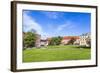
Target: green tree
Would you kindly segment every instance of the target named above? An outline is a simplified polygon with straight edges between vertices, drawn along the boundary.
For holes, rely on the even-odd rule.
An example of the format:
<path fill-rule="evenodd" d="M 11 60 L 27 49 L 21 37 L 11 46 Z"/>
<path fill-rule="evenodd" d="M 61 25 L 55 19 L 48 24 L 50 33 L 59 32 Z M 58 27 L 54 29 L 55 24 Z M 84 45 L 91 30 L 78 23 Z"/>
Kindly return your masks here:
<path fill-rule="evenodd" d="M 58 36 L 59 37 L 53 37 L 50 41 L 50 45 L 57 45 L 61 44 L 62 37 Z"/>
<path fill-rule="evenodd" d="M 74 45 L 74 43 L 76 39 L 75 38 L 71 38 L 71 40 L 67 43 L 72 45 L 73 43 Z"/>
<path fill-rule="evenodd" d="M 25 34 L 24 32 L 23 39 L 23 46 L 26 48 L 34 47 L 35 45 L 36 38 L 36 34 L 32 32 L 26 32 Z"/>

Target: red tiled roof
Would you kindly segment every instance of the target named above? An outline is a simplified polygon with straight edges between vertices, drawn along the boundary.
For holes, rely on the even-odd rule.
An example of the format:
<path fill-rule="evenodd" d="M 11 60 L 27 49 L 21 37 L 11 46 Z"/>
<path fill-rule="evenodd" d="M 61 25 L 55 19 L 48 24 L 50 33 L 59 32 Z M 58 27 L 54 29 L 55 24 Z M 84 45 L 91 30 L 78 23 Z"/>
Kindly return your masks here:
<path fill-rule="evenodd" d="M 73 39 L 71 38 L 78 39 L 79 39 L 79 36 L 65 36 L 64 35 L 63 40 Z"/>

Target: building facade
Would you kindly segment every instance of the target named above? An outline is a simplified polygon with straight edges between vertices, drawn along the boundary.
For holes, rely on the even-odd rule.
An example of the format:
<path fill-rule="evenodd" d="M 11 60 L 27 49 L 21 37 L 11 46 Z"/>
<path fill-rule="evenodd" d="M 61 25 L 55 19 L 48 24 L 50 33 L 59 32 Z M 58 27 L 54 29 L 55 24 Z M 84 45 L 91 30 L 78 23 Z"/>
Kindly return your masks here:
<path fill-rule="evenodd" d="M 85 46 L 90 47 L 91 45 L 91 40 L 90 33 L 85 33 L 87 34 L 82 34 L 80 37 L 80 43 L 79 41 L 80 46 Z"/>
<path fill-rule="evenodd" d="M 77 45 L 82 46 L 91 47 L 91 40 L 90 33 L 86 33 L 84 34 L 83 34 L 79 36 L 64 36 L 61 41 L 61 45 L 68 45 L 70 41 L 74 43 L 71 45 Z M 37 34 L 37 38 L 35 46 L 38 48 L 42 46 L 46 46 L 45 47 L 49 45 L 50 41 L 52 38 L 42 38 L 40 37 L 42 36 Z M 74 41 L 73 42 L 73 40 L 74 40 Z"/>
<path fill-rule="evenodd" d="M 41 46 L 45 46 L 45 48 L 48 44 L 48 40 L 46 39 L 42 39 L 40 42 L 40 43 Z"/>
<path fill-rule="evenodd" d="M 74 40 L 73 42 L 74 44 L 74 41 L 75 41 L 80 38 L 77 36 L 67 36 L 63 37 L 63 38 L 61 42 L 62 45 L 65 45 L 70 44 L 68 43 L 72 40 Z"/>
<path fill-rule="evenodd" d="M 45 46 L 45 48 L 48 44 L 48 40 L 45 38 L 41 38 L 41 35 L 37 34 L 35 35 L 37 35 L 36 38 L 37 38 L 35 43 L 35 47 L 38 48 L 42 47 L 40 46 Z"/>
<path fill-rule="evenodd" d="M 41 46 L 40 42 L 41 40 L 41 35 L 37 34 L 36 35 L 36 39 L 35 46 L 36 48 L 40 48 Z"/>

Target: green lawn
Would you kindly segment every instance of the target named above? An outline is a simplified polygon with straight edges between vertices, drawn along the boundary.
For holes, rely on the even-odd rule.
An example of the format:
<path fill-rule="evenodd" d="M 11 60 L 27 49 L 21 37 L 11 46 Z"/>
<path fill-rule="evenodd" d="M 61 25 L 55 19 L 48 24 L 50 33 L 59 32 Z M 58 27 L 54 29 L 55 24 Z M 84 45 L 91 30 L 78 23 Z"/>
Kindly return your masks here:
<path fill-rule="evenodd" d="M 24 50 L 23 53 L 23 62 L 33 62 L 48 61 L 57 61 L 72 60 L 81 60 L 90 59 L 91 57 L 91 51 L 90 53 L 91 49 L 89 48 L 82 48 L 80 49 L 79 47 L 70 45 L 65 45 L 67 46 L 53 46 L 43 47 L 39 49 L 35 48 L 29 49 Z"/>

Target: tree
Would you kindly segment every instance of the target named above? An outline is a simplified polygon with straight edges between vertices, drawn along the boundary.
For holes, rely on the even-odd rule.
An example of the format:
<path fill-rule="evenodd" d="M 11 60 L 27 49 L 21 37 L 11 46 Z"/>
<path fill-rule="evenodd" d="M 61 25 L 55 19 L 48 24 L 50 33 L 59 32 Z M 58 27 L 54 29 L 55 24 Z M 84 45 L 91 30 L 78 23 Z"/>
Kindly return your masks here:
<path fill-rule="evenodd" d="M 71 38 L 71 40 L 67 43 L 72 45 L 73 43 L 74 45 L 74 43 L 76 39 L 75 38 Z"/>
<path fill-rule="evenodd" d="M 31 32 L 26 32 L 25 34 L 24 32 L 23 42 L 23 46 L 26 48 L 34 47 L 35 45 L 36 38 L 36 34 Z"/>
<path fill-rule="evenodd" d="M 58 36 L 59 37 L 53 37 L 50 41 L 50 45 L 57 45 L 61 44 L 62 37 Z"/>

